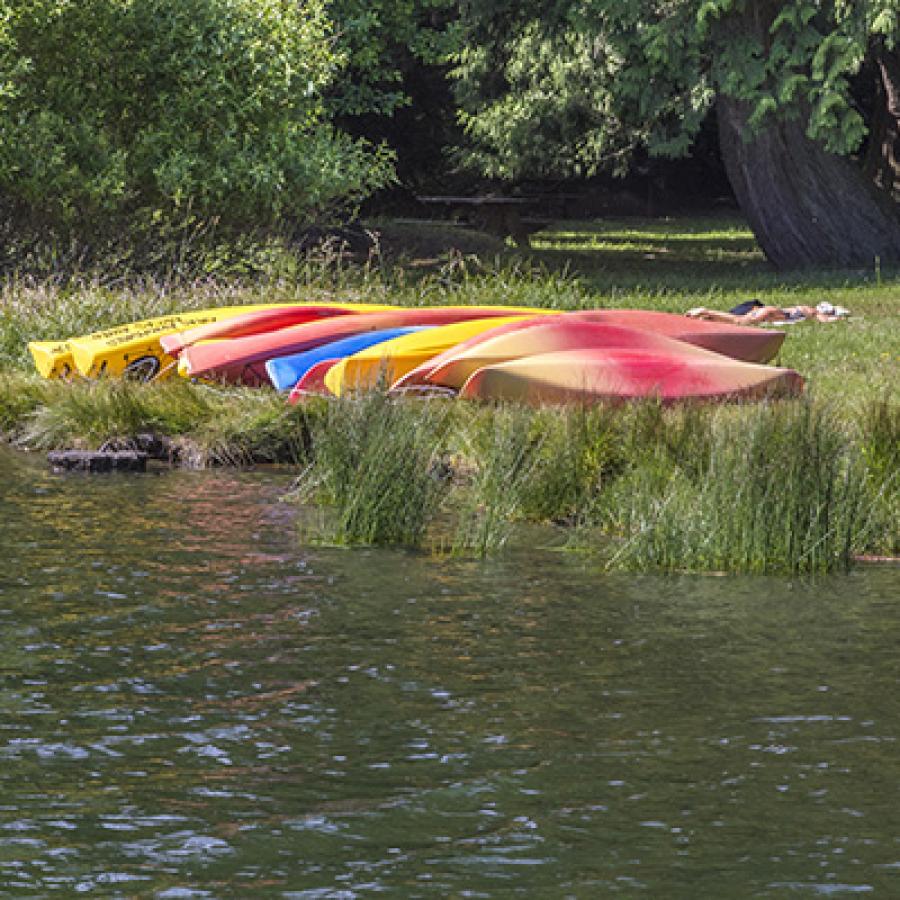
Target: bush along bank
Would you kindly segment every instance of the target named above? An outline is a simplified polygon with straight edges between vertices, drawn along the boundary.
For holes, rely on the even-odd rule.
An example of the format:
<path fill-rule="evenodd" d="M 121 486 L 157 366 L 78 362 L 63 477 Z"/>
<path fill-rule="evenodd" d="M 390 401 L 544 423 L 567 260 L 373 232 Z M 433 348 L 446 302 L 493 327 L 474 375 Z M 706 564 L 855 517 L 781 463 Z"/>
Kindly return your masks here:
<path fill-rule="evenodd" d="M 301 468 L 290 500 L 322 509 L 314 539 L 346 545 L 401 545 L 454 554 L 484 556 L 504 548 L 521 523 L 542 523 L 561 531 L 569 548 L 594 552 L 609 570 L 813 573 L 847 570 L 860 554 L 895 555 L 900 547 L 900 490 L 897 451 L 900 441 L 900 405 L 885 397 L 869 401 L 855 417 L 812 398 L 759 405 L 663 407 L 651 402 L 612 407 L 529 408 L 389 397 L 380 390 L 290 407 L 274 392 L 217 388 L 176 381 L 150 385 L 111 381 L 68 385 L 15 373 L 0 376 L 0 429 L 8 441 L 30 450 L 148 447 L 172 463 L 194 466 L 280 462 Z"/>

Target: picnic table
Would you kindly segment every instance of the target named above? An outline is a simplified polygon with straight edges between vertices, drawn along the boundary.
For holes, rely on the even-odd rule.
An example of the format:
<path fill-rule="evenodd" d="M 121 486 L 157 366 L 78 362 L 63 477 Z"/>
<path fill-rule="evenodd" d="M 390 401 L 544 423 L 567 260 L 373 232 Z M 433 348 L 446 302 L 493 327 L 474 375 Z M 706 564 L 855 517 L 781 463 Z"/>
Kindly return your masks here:
<path fill-rule="evenodd" d="M 522 213 L 534 203 L 531 198 L 485 195 L 481 196 L 417 196 L 418 201 L 424 204 L 445 206 L 453 212 L 459 213 L 476 227 L 502 238 L 511 237 L 518 246 L 528 246 L 530 232 L 536 230 L 531 226 L 535 223 L 524 220 Z"/>

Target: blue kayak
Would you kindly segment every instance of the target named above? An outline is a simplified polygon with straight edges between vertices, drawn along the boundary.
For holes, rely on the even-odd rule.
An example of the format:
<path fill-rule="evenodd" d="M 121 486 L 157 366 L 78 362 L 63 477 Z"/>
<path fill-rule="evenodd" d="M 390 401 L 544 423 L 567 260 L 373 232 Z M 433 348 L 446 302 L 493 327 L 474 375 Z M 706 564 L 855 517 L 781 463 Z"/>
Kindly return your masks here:
<path fill-rule="evenodd" d="M 267 373 L 273 385 L 279 390 L 284 391 L 291 390 L 304 374 L 316 364 L 327 359 L 341 359 L 372 346 L 411 333 L 424 330 L 429 326 L 409 326 L 370 331 L 357 334 L 328 343 L 300 353 L 274 358 L 264 363 Z"/>

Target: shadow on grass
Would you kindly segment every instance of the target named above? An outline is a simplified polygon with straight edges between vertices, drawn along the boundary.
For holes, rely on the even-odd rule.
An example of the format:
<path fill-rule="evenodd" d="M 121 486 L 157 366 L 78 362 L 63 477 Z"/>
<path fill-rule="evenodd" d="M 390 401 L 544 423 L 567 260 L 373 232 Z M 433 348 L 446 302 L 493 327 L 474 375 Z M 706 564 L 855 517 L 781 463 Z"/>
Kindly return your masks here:
<path fill-rule="evenodd" d="M 602 292 L 633 290 L 651 293 L 762 292 L 798 288 L 820 288 L 870 285 L 891 273 L 872 270 L 808 270 L 778 273 L 769 265 L 746 224 L 739 218 L 716 217 L 681 219 L 607 219 L 595 222 L 559 222 L 532 236 L 532 258 L 550 269 L 564 268 L 581 277 L 590 289 Z"/>

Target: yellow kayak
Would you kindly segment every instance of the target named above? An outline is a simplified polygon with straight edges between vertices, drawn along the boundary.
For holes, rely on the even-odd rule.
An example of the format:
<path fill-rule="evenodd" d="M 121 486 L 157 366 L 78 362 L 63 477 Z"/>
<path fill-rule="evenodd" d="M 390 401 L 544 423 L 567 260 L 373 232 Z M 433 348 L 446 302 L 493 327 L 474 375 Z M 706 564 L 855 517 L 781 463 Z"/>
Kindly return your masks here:
<path fill-rule="evenodd" d="M 70 342 L 66 340 L 61 341 L 32 341 L 27 345 L 39 374 L 48 379 L 65 379 L 76 373 Z"/>
<path fill-rule="evenodd" d="M 325 385 L 335 396 L 340 396 L 343 391 L 371 387 L 382 381 L 389 386 L 407 373 L 428 360 L 466 340 L 491 329 L 538 315 L 542 312 L 538 310 L 524 314 L 471 320 L 440 326 L 409 334 L 372 346 L 338 362 L 325 375 Z"/>
<path fill-rule="evenodd" d="M 231 306 L 169 315 L 120 325 L 60 341 L 32 341 L 28 345 L 38 372 L 45 378 L 65 378 L 80 371 L 75 355 L 79 353 L 86 368 L 82 374 L 89 374 L 94 353 L 115 352 L 115 348 L 122 348 L 122 354 L 129 357 L 118 369 L 120 374 L 131 360 L 136 358 L 131 351 L 132 344 L 145 344 L 160 332 L 168 332 L 203 322 L 213 322 L 257 307 Z"/>

